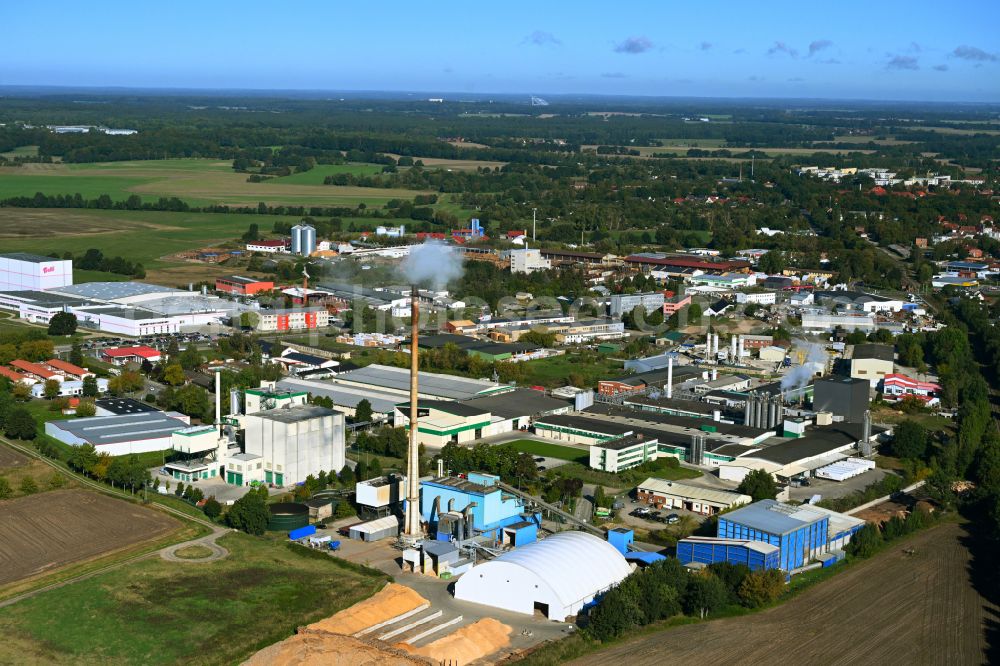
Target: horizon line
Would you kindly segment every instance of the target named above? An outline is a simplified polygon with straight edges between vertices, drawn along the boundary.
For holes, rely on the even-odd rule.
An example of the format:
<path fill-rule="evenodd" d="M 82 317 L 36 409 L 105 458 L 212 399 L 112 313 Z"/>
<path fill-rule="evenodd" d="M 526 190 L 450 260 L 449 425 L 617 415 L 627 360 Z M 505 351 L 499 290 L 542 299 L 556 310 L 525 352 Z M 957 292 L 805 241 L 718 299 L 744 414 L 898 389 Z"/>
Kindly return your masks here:
<path fill-rule="evenodd" d="M 268 94 L 276 96 L 292 94 L 407 95 L 425 95 L 431 98 L 449 95 L 470 97 L 474 99 L 444 99 L 444 102 L 463 103 L 488 102 L 490 97 L 506 98 L 546 96 L 555 99 L 576 97 L 614 100 L 621 99 L 678 101 L 689 100 L 722 101 L 761 101 L 828 102 L 848 102 L 872 104 L 904 104 L 986 106 L 1000 106 L 1000 100 L 992 101 L 955 100 L 942 101 L 921 99 L 844 97 L 744 96 L 696 95 L 659 95 L 632 93 L 544 92 L 489 92 L 389 89 L 285 88 L 174 86 L 108 85 L 20 84 L 0 84 L 0 91 L 74 91 L 111 94 L 126 92 L 171 93 L 210 93 L 234 95 L 240 93 L 261 96 Z"/>

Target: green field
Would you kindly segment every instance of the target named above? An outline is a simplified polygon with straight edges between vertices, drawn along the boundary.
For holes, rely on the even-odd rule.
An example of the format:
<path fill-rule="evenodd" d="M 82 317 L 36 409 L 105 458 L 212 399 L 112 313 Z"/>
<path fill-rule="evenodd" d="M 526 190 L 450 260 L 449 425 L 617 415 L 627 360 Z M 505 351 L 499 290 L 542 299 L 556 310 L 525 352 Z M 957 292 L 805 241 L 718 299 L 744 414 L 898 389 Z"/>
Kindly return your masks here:
<path fill-rule="evenodd" d="M 382 170 L 382 165 L 362 163 L 350 163 L 335 165 L 318 165 L 311 170 L 265 181 L 266 184 L 291 184 L 322 185 L 326 176 L 345 173 L 357 176 L 367 176 L 379 174 Z"/>
<path fill-rule="evenodd" d="M 32 157 L 38 155 L 38 145 L 27 145 L 25 146 L 20 146 L 16 147 L 10 151 L 2 153 L 0 153 L 0 156 L 10 159 L 17 157 Z"/>
<path fill-rule="evenodd" d="M 197 564 L 171 563 L 155 557 L 27 599 L 0 612 L 0 663 L 224 664 L 240 662 L 259 649 L 293 634 L 296 628 L 328 616 L 376 592 L 386 579 L 341 565 L 339 560 L 278 541 L 233 534 L 222 538 L 219 543 L 230 551 L 229 557 L 216 562 Z"/>
<path fill-rule="evenodd" d="M 382 205 L 391 199 L 413 197 L 418 191 L 322 185 L 323 178 L 330 173 L 346 170 L 353 173 L 380 172 L 381 166 L 367 164 L 323 165 L 311 171 L 257 183 L 249 183 L 247 174 L 233 172 L 231 162 L 211 159 L 167 159 L 160 160 L 75 164 L 29 164 L 18 167 L 0 167 L 0 197 L 31 196 L 39 192 L 52 195 L 81 194 L 84 198 L 93 199 L 105 193 L 118 202 L 136 193 L 145 201 L 154 201 L 161 197 L 177 197 L 193 205 L 220 204 L 251 206 L 261 201 L 276 205 L 334 206 Z"/>
<path fill-rule="evenodd" d="M 536 456 L 542 456 L 560 459 L 583 464 L 589 464 L 589 454 L 587 450 L 556 444 L 534 440 L 521 439 L 506 443 L 512 445 L 516 450 Z"/>
<path fill-rule="evenodd" d="M 596 386 L 597 381 L 625 374 L 622 362 L 591 354 L 585 356 L 570 351 L 565 354 L 538 360 L 526 361 L 521 364 L 528 373 L 523 385 L 540 385 L 550 387 L 558 387 L 571 383 L 568 378 L 573 375 L 575 380 L 582 380 L 579 387 L 584 388 Z"/>

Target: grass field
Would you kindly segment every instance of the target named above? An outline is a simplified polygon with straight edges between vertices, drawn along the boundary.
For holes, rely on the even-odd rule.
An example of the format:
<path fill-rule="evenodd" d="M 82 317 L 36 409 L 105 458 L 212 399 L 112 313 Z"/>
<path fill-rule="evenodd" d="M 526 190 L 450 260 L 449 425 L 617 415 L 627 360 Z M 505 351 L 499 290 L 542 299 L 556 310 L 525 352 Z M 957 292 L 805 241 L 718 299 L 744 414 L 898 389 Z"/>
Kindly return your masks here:
<path fill-rule="evenodd" d="M 624 374 L 623 363 L 603 356 L 596 357 L 592 354 L 584 356 L 573 352 L 568 352 L 563 355 L 521 363 L 528 374 L 524 384 L 554 387 L 566 385 L 569 376 L 574 374 L 574 379 L 581 380 L 581 388 L 594 387 L 599 380 Z"/>
<path fill-rule="evenodd" d="M 12 159 L 16 157 L 32 157 L 38 155 L 38 145 L 28 145 L 26 146 L 19 146 L 8 152 L 0 153 L 0 155 L 8 159 Z"/>
<path fill-rule="evenodd" d="M 516 450 L 536 456 L 543 456 L 585 464 L 589 464 L 589 455 L 588 450 L 534 440 L 521 439 L 506 443 L 513 446 Z"/>
<path fill-rule="evenodd" d="M 160 160 L 78 164 L 29 164 L 18 167 L 0 167 L 0 197 L 31 196 L 38 192 L 49 194 L 80 194 L 85 198 L 93 198 L 106 193 L 114 200 L 123 200 L 136 193 L 148 202 L 163 197 L 178 197 L 194 205 L 218 203 L 233 205 L 256 205 L 260 200 L 272 204 L 331 206 L 381 205 L 393 198 L 412 198 L 418 191 L 322 185 L 326 169 L 339 167 L 318 167 L 313 171 L 258 183 L 247 182 L 247 174 L 233 172 L 230 162 L 207 159 L 170 159 Z M 344 165 L 351 169 L 372 169 L 374 165 Z"/>
<path fill-rule="evenodd" d="M 171 563 L 155 557 L 30 598 L 0 612 L 0 663 L 237 664 L 260 648 L 292 635 L 296 628 L 328 616 L 376 592 L 385 582 L 384 577 L 364 574 L 338 564 L 339 560 L 280 542 L 233 534 L 218 541 L 231 555 L 216 562 L 200 564 Z"/>
<path fill-rule="evenodd" d="M 379 174 L 382 170 L 382 165 L 362 163 L 349 163 L 337 165 L 318 165 L 311 170 L 265 181 L 264 184 L 275 185 L 287 184 L 322 185 L 326 177 L 332 175 L 346 173 L 358 176 L 367 176 Z"/>
<path fill-rule="evenodd" d="M 569 663 L 578 664 L 628 663 L 637 666 L 668 663 L 707 664 L 729 663 L 754 664 L 771 662 L 776 654 L 794 653 L 801 663 L 850 664 L 989 664 L 989 636 L 994 634 L 998 607 L 980 595 L 971 583 L 968 570 L 972 557 L 964 544 L 968 537 L 963 526 L 948 522 L 920 533 L 799 593 L 784 604 L 759 613 L 647 632 Z M 903 548 L 913 548 L 913 555 L 904 554 Z M 550 662 L 530 659 L 527 663 L 538 664 Z"/>

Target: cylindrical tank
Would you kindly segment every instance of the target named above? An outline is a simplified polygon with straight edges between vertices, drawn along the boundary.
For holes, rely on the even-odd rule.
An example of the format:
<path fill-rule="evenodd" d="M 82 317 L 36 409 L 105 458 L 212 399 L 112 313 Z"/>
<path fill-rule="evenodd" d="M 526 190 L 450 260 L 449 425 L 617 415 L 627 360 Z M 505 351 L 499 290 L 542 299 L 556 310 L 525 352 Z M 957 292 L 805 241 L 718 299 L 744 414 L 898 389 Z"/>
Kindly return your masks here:
<path fill-rule="evenodd" d="M 270 517 L 268 524 L 268 529 L 274 531 L 288 531 L 309 525 L 309 507 L 304 504 L 298 503 L 278 503 L 269 505 Z"/>

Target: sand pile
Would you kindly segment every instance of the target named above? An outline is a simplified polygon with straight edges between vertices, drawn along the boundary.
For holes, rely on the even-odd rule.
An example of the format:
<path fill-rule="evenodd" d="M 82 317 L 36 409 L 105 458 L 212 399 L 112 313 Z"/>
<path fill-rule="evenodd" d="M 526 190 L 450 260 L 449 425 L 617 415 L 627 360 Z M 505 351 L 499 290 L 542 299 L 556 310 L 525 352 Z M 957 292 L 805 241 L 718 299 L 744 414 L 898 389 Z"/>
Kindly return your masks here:
<path fill-rule="evenodd" d="M 428 601 L 410 588 L 394 583 L 390 583 L 375 595 L 327 618 L 305 627 L 305 631 L 350 635 L 392 619 L 403 614 L 428 605 Z"/>
<path fill-rule="evenodd" d="M 464 666 L 492 654 L 509 645 L 509 638 L 512 628 L 492 618 L 486 618 L 461 628 L 450 634 L 419 648 L 401 644 L 396 645 L 417 655 L 425 656 L 438 663 L 445 663 L 455 666 Z"/>
<path fill-rule="evenodd" d="M 435 663 L 428 659 L 388 646 L 384 643 L 335 634 L 305 630 L 297 635 L 263 649 L 244 662 L 244 666 L 429 666 Z"/>

